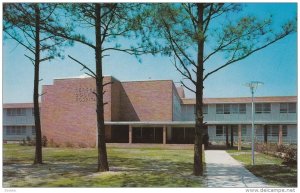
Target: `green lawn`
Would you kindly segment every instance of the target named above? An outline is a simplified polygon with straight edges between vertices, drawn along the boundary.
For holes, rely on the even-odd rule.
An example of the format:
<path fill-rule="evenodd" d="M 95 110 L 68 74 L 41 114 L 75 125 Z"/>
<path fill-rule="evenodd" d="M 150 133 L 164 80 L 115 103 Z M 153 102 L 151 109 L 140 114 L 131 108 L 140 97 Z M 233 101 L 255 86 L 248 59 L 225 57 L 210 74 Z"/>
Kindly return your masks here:
<path fill-rule="evenodd" d="M 38 166 L 33 166 L 34 147 L 16 145 L 16 144 L 3 145 L 3 187 L 98 187 L 203 187 L 203 178 L 192 176 L 193 160 L 193 148 L 182 149 L 170 148 L 166 149 L 145 147 L 143 148 L 131 148 L 125 147 L 121 148 L 115 147 L 108 147 L 108 159 L 111 171 L 102 173 L 96 172 L 97 153 L 96 149 L 88 148 L 77 149 L 73 148 L 43 148 L 43 156 L 45 164 Z"/>
<path fill-rule="evenodd" d="M 252 166 L 251 161 L 251 150 L 246 150 L 239 152 L 236 150 L 228 150 L 227 152 L 234 158 L 244 164 L 247 169 L 255 175 L 264 179 L 268 184 L 283 187 L 297 187 L 297 166 L 286 166 L 282 164 L 283 160 L 272 156 L 260 153 L 255 152 L 255 164 L 256 165 Z"/>

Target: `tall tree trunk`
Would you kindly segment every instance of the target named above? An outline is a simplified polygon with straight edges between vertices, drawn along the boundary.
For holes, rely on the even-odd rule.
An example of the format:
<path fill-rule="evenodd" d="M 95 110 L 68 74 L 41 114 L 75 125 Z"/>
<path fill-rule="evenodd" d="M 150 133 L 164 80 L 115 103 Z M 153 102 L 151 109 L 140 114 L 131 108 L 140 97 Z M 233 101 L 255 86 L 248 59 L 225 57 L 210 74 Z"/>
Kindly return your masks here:
<path fill-rule="evenodd" d="M 97 117 L 98 145 L 98 171 L 102 172 L 103 171 L 109 171 L 106 148 L 105 137 L 104 116 L 103 90 L 102 64 L 102 55 L 101 34 L 101 7 L 100 3 L 95 3 L 95 11 L 96 15 L 95 26 L 96 47 L 95 51 L 96 63 L 96 90 L 97 98 L 96 102 L 97 104 L 96 111 Z"/>
<path fill-rule="evenodd" d="M 197 5 L 198 15 L 198 36 L 200 35 L 201 36 L 198 40 L 197 67 L 197 74 L 196 95 L 196 118 L 195 123 L 196 121 L 195 130 L 195 134 L 194 155 L 194 175 L 197 176 L 203 175 L 202 154 L 202 140 L 203 126 L 204 128 L 203 121 L 203 114 L 202 110 L 203 102 L 203 59 L 204 44 L 203 29 L 203 12 L 204 8 L 202 3 L 198 3 Z"/>
<path fill-rule="evenodd" d="M 35 124 L 36 136 L 36 144 L 35 157 L 34 164 L 42 164 L 42 148 L 41 127 L 40 119 L 39 102 L 39 74 L 40 54 L 40 13 L 39 6 L 37 3 L 35 6 L 35 55 L 34 76 L 34 91 L 33 95 L 34 109 Z"/>

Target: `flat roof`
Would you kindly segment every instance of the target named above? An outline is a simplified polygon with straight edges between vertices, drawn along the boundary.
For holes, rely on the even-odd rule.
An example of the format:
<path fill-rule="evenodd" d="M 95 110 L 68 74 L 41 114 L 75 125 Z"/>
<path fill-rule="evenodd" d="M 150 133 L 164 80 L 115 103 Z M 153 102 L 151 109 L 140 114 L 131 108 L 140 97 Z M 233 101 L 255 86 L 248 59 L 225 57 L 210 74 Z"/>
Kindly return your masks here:
<path fill-rule="evenodd" d="M 105 121 L 105 125 L 123 125 L 142 126 L 165 126 L 163 125 L 170 126 L 193 126 L 195 125 L 195 121 Z M 205 124 L 208 125 L 231 125 L 238 124 L 250 124 L 252 123 L 250 119 L 249 121 L 206 121 Z M 268 124 L 272 125 L 277 124 L 297 124 L 297 121 L 255 121 L 255 124 Z"/>
<path fill-rule="evenodd" d="M 5 103 L 4 105 L 3 103 L 3 108 L 32 108 L 34 107 L 33 103 Z M 41 105 L 41 103 L 38 104 Z"/>
<path fill-rule="evenodd" d="M 203 101 L 205 104 L 209 104 L 228 103 L 250 103 L 252 102 L 252 98 L 250 97 L 234 97 L 230 98 L 204 98 Z M 270 103 L 283 102 L 297 102 L 297 96 L 268 96 L 266 97 L 256 97 L 254 98 L 254 102 L 266 102 Z M 196 104 L 196 99 L 194 98 L 181 98 L 182 102 L 182 104 L 192 105 Z"/>

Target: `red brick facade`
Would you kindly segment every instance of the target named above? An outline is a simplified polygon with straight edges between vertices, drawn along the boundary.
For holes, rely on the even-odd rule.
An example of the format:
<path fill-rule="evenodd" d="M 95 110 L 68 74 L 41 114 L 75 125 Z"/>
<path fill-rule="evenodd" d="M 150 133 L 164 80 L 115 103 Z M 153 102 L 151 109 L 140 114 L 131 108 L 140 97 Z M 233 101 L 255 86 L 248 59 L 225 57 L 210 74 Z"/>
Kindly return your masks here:
<path fill-rule="evenodd" d="M 45 135 L 49 141 L 62 145 L 87 146 L 96 146 L 96 126 L 95 95 L 91 92 L 95 92 L 95 81 L 91 78 L 71 78 L 69 79 L 58 79 L 54 80 L 54 84 L 43 86 L 43 92 L 41 113 L 42 121 L 42 135 Z M 111 82 L 114 83 L 105 86 L 104 102 L 108 103 L 104 106 L 105 116 L 105 121 L 172 121 L 172 81 L 143 81 L 121 82 L 109 76 L 104 78 L 104 83 Z M 111 134 L 111 130 L 108 126 L 106 129 L 106 138 L 110 138 Z"/>

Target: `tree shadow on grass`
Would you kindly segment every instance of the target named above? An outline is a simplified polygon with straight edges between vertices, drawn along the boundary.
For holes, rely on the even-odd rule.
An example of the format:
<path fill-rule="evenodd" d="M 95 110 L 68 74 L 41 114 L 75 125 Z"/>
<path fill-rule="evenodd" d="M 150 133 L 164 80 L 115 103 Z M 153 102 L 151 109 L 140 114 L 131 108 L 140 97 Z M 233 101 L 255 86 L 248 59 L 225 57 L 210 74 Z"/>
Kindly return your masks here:
<path fill-rule="evenodd" d="M 17 187 L 101 187 L 179 187 L 202 186 L 202 179 L 192 175 L 192 163 L 188 162 L 181 162 L 169 160 L 156 160 L 144 158 L 120 158 L 114 157 L 109 161 L 111 171 L 104 173 L 96 173 L 97 164 L 85 163 L 85 160 L 81 159 L 74 161 L 57 161 L 52 163 L 48 162 L 44 164 L 36 166 L 31 164 L 18 163 L 16 164 L 6 164 L 3 173 L 3 178 L 5 182 L 9 182 L 10 186 Z M 88 163 L 94 157 L 90 157 Z"/>
<path fill-rule="evenodd" d="M 293 168 L 283 165 L 270 164 L 267 164 L 263 165 L 253 165 L 255 166 L 250 165 L 246 166 L 248 170 L 252 172 L 253 174 L 257 176 L 262 177 L 268 181 L 270 183 L 284 187 L 297 187 L 297 168 Z"/>

